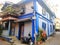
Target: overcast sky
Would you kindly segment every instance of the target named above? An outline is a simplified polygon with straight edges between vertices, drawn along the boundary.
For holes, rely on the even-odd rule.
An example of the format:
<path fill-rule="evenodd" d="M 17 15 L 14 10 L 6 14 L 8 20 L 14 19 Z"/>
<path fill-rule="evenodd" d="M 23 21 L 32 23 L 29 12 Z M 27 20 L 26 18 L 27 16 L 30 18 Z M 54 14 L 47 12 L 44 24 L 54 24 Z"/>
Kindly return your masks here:
<path fill-rule="evenodd" d="M 60 0 L 45 0 L 48 5 L 48 7 L 49 5 L 51 9 L 54 13 L 55 11 L 56 17 L 60 18 Z"/>
<path fill-rule="evenodd" d="M 6 3 L 4 2 L 9 1 L 15 3 L 15 4 L 19 2 L 20 1 L 22 0 L 0 0 L 0 3 Z"/>
<path fill-rule="evenodd" d="M 55 10 L 55 13 L 58 18 L 60 18 L 60 0 L 49 0 L 53 3 L 50 4 L 53 6 L 54 6 Z M 52 4 L 53 4 L 53 5 L 52 5 Z"/>

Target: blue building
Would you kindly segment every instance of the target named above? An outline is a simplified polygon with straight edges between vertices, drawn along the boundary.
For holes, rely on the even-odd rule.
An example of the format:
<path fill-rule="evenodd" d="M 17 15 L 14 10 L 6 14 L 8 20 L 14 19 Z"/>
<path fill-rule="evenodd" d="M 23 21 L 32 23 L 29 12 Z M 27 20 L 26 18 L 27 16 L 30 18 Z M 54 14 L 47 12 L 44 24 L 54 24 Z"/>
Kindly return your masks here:
<path fill-rule="evenodd" d="M 55 30 L 54 27 L 55 23 L 54 22 L 55 15 L 50 9 L 47 5 L 43 0 L 26 0 L 22 1 L 16 4 L 19 5 L 21 10 L 20 11 L 20 15 L 18 16 L 18 20 L 14 20 L 13 22 L 9 22 L 8 28 L 8 32 L 10 33 L 7 33 L 15 36 L 19 39 L 21 39 L 23 37 L 28 37 L 29 32 L 30 33 L 32 37 L 32 40 L 34 40 L 34 34 L 37 33 L 38 33 L 39 28 L 40 28 L 46 31 L 47 37 L 53 34 Z M 11 30 L 10 28 L 10 23 L 12 23 L 11 27 L 12 26 Z M 14 5 L 13 4 L 13 6 L 14 6 Z"/>

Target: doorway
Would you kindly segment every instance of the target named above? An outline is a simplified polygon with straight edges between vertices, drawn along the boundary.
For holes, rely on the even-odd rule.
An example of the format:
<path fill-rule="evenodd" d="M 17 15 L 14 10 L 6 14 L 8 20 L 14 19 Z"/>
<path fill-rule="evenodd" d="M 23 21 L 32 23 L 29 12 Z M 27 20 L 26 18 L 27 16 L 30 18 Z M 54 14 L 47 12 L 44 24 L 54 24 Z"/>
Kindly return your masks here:
<path fill-rule="evenodd" d="M 19 23 L 19 31 L 20 29 L 19 34 L 19 38 L 20 40 L 23 36 L 24 38 L 24 22 L 20 22 L 22 23 Z"/>

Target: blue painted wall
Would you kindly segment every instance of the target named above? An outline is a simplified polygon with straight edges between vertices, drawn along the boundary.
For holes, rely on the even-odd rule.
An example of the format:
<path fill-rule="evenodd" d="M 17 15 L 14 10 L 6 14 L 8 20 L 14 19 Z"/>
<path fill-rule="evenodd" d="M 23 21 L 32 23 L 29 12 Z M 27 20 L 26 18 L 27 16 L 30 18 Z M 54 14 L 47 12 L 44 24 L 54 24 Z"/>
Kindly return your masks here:
<path fill-rule="evenodd" d="M 36 30 L 38 34 L 39 26 L 39 19 L 37 13 L 36 16 Z"/>
<path fill-rule="evenodd" d="M 35 39 L 34 38 L 35 29 L 33 28 L 35 28 L 34 25 L 34 20 L 32 18 L 32 41 L 34 42 Z"/>
<path fill-rule="evenodd" d="M 17 17 L 20 19 L 29 18 L 33 16 L 33 13 L 30 13 L 28 14 L 23 15 Z"/>
<path fill-rule="evenodd" d="M 53 34 L 54 30 L 53 30 L 53 25 L 52 26 L 49 26 L 54 23 L 51 20 L 49 20 L 41 15 L 42 14 L 36 13 L 38 15 L 38 18 L 37 19 L 38 19 L 38 21 L 35 22 L 38 22 L 37 24 L 38 24 L 38 27 L 35 27 L 38 28 L 39 27 L 39 24 L 40 22 L 39 22 L 39 19 L 42 19 L 43 20 L 46 21 L 46 22 L 43 23 L 46 23 L 47 26 L 45 27 L 44 28 L 47 28 L 47 31 L 46 31 L 47 32 L 47 36 L 48 36 L 50 35 Z M 40 27 L 43 28 L 42 26 L 42 21 Z M 47 23 L 46 23 L 47 22 Z"/>

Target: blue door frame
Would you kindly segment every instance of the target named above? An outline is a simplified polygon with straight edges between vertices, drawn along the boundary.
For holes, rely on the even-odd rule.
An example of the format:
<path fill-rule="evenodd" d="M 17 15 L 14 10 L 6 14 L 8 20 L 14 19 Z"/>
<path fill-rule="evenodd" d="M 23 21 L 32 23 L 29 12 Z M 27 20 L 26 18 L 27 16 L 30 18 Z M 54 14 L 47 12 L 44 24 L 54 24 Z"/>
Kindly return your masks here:
<path fill-rule="evenodd" d="M 32 18 L 32 39 L 33 43 L 35 39 L 34 38 L 34 34 L 35 32 L 34 27 L 35 29 L 34 24 L 34 20 Z"/>

